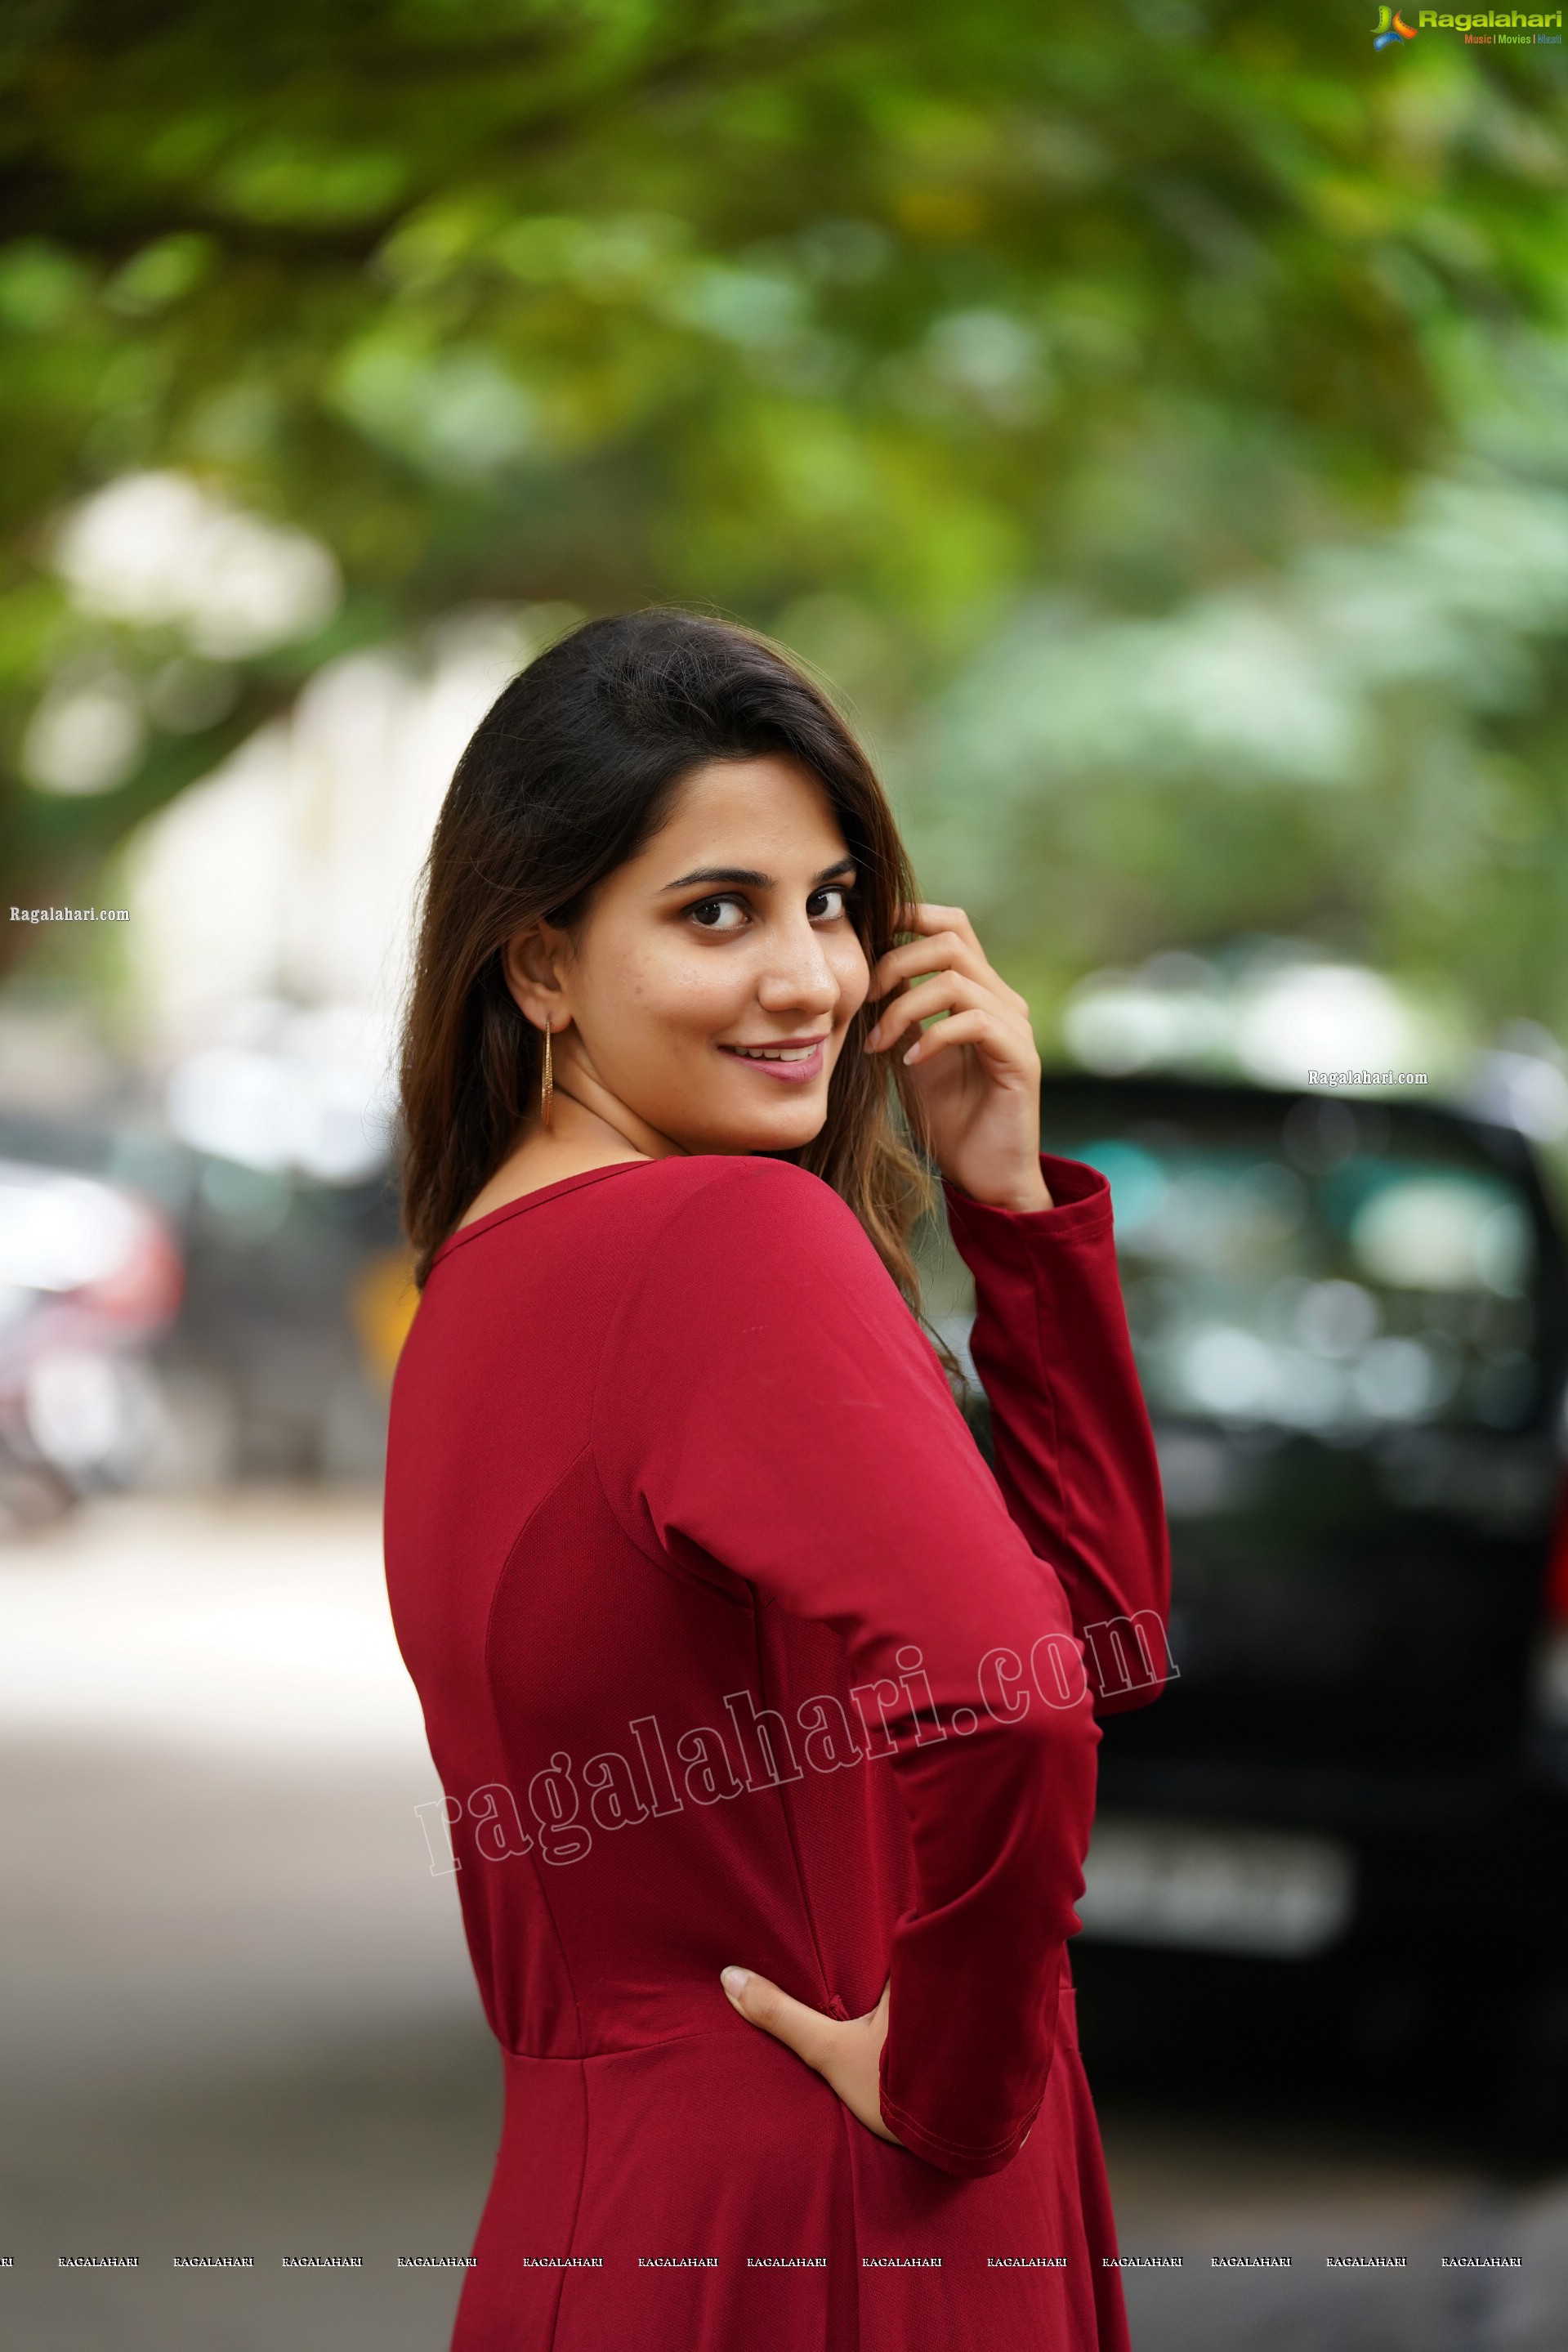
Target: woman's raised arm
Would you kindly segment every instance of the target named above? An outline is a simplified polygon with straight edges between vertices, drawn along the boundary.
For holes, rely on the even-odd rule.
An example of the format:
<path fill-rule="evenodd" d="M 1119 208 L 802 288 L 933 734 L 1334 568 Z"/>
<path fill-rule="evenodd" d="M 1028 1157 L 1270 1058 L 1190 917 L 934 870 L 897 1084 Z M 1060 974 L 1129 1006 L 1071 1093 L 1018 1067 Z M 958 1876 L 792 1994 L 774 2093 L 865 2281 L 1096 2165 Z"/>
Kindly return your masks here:
<path fill-rule="evenodd" d="M 1009 1512 L 1035 1552 L 1051 1563 L 1068 1596 L 1074 1629 L 1084 1641 L 1098 1713 L 1121 1712 L 1156 1698 L 1171 1669 L 1166 1636 L 1170 1585 L 1169 1538 L 1152 1433 L 1134 1361 L 1115 1261 L 1109 1186 L 1100 1171 L 1068 1159 L 1040 1156 L 1053 1207 L 1024 1214 L 976 1202 L 950 1183 L 946 1189 L 950 1231 L 976 1281 L 977 1306 L 971 1351 L 989 1403 L 997 1477 Z"/>

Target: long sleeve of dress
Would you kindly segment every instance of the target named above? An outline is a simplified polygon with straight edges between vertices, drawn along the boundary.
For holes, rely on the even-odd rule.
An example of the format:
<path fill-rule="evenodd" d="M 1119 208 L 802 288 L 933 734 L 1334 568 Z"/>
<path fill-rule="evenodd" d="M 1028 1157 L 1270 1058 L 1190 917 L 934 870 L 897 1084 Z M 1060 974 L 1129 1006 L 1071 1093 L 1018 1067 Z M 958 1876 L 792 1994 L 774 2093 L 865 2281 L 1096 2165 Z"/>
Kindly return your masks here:
<path fill-rule="evenodd" d="M 919 1896 L 892 1931 L 890 2025 L 882 2062 L 882 2115 L 904 2147 L 950 2175 L 996 2172 L 1016 2155 L 1043 2099 L 1053 2048 L 1061 1946 L 1074 1928 L 1092 1819 L 1098 1734 L 1063 1586 L 1009 1511 L 954 1402 L 939 1363 L 849 1208 L 821 1181 L 784 1161 L 714 1158 L 711 1175 L 671 1213 L 614 1315 L 601 1362 L 591 1438 L 600 1481 L 626 1533 L 657 1565 L 747 1606 L 770 1604 L 833 1627 L 846 1646 L 866 1767 L 892 1769 L 907 1819 Z M 1037 1297 L 1026 1286 L 1017 1295 L 1038 1320 Z M 1000 1297 L 990 1311 L 999 1323 L 1014 1310 Z"/>
<path fill-rule="evenodd" d="M 950 1185 L 945 1188 L 950 1232 L 976 1282 L 977 1304 L 971 1351 L 990 1406 L 997 1479 L 1010 1514 L 1034 1551 L 1052 1564 L 1068 1597 L 1075 1632 L 1084 1640 L 1098 1713 L 1121 1712 L 1157 1697 L 1168 1673 L 1169 1541 L 1154 1443 L 1134 1367 L 1116 1267 L 1109 1185 L 1102 1171 L 1069 1159 L 1041 1154 L 1041 1168 L 1054 1206 L 1022 1213 L 978 1203 Z"/>

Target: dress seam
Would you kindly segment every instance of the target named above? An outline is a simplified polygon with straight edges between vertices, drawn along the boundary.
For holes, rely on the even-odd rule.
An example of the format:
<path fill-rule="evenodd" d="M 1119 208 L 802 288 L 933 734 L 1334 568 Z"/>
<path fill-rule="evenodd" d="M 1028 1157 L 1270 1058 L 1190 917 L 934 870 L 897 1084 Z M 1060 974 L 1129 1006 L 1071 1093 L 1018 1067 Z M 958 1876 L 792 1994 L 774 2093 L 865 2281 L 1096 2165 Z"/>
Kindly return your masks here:
<path fill-rule="evenodd" d="M 586 1440 L 525 1517 L 509 1544 L 490 1598 L 481 1653 L 486 1689 L 502 1752 L 499 1711 L 496 1706 L 492 1667 L 492 1644 L 498 1605 L 525 1538 L 540 1512 L 561 1490 L 590 1449 Z M 528 1858 L 544 1913 L 549 1919 L 563 1977 L 570 1995 L 580 2042 L 583 2037 L 582 2012 L 565 1939 L 549 1898 L 535 1852 L 530 1850 Z M 583 2118 L 579 2178 L 568 2242 L 568 2252 L 575 2252 L 575 2241 L 586 2182 L 593 2116 L 587 2079 L 579 2062 Z M 564 2273 L 557 2276 L 551 2310 L 548 2352 L 554 2352 L 559 2332 L 564 2289 Z"/>
<path fill-rule="evenodd" d="M 846 2170 L 849 2209 L 849 2235 L 855 2260 L 852 2274 L 854 2284 L 854 2294 L 849 2306 L 853 2317 L 854 2345 L 845 2352 L 861 2352 L 862 2335 L 861 2299 L 864 2280 L 860 2269 L 860 2241 L 858 2224 L 858 2207 L 855 2196 L 855 2175 L 851 2114 L 841 2099 L 836 2099 L 841 2125 L 841 2142 Z"/>
<path fill-rule="evenodd" d="M 550 2063 L 567 2065 L 581 2065 L 674 2047 L 694 2040 L 711 2038 L 727 2031 L 726 2027 L 715 2026 L 643 2043 L 618 2046 L 603 2050 L 553 2053 L 542 2053 L 513 2049 L 504 2042 L 499 2043 L 503 2058 L 528 2063 Z"/>
<path fill-rule="evenodd" d="M 581 2070 L 580 2061 L 580 2084 L 583 2111 L 583 2127 L 578 2186 L 566 2248 L 569 2256 L 576 2252 L 576 2237 L 585 2189 L 593 2119 L 587 2076 Z M 556 2277 L 554 2303 L 552 2306 L 549 2352 L 554 2352 L 559 2332 L 566 2274 L 563 2271 Z"/>
<path fill-rule="evenodd" d="M 538 1496 L 515 1531 L 503 1559 L 488 1605 L 481 1653 L 485 1672 L 486 1691 L 494 1697 L 490 1675 L 492 1640 L 495 1618 L 500 1597 L 519 1546 L 538 1515 L 556 1495 L 591 1447 L 591 1440 L 585 1439 L 545 1492 Z"/>
<path fill-rule="evenodd" d="M 507 1551 L 490 1599 L 481 1654 L 486 1693 L 488 1699 L 499 1751 L 505 1756 L 506 1748 L 493 1683 L 491 1646 L 497 1611 L 520 1546 L 541 1510 L 558 1495 L 590 1448 L 586 1440 L 545 1493 L 540 1496 L 519 1526 Z M 528 1859 L 545 1915 L 549 1918 L 565 1982 L 570 1993 L 579 2042 L 584 2039 L 582 2012 L 566 1945 L 540 1867 L 537 1847 L 530 1844 Z"/>
<path fill-rule="evenodd" d="M 802 1859 L 787 1783 L 780 1783 L 777 1790 L 807 1928 L 810 1935 L 821 1985 L 826 1999 L 837 1998 L 841 2008 L 843 2000 L 837 1987 L 829 1984 L 822 1946 Z M 754 1609 L 753 1630 L 759 1697 L 766 1707 L 770 1698 L 761 1633 L 760 1612 Z"/>

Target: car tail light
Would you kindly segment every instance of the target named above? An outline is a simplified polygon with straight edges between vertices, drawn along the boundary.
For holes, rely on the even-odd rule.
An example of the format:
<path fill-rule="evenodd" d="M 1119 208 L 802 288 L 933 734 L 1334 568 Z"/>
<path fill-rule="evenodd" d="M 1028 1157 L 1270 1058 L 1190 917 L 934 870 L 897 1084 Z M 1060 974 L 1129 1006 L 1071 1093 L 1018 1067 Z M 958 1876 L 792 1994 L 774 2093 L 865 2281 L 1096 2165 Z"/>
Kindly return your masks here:
<path fill-rule="evenodd" d="M 179 1304 L 183 1276 L 180 1251 L 165 1219 L 152 1203 L 122 1186 L 62 1170 L 0 1160 L 0 1288 L 32 1305 L 15 1341 L 29 1357 L 51 1347 L 126 1346 L 149 1337 L 170 1322 Z"/>
<path fill-rule="evenodd" d="M 1565 1478 L 1553 1532 L 1544 1592 L 1545 1624 L 1537 1663 L 1535 1685 L 1536 1711 L 1539 1721 L 1558 1738 L 1568 1733 L 1568 1482 Z"/>
<path fill-rule="evenodd" d="M 171 1320 L 179 1305 L 183 1286 L 183 1268 L 179 1251 L 163 1222 L 145 1203 L 136 1201 L 139 1221 L 132 1244 L 114 1268 L 77 1294 L 81 1306 L 135 1334 L 152 1333 Z"/>
<path fill-rule="evenodd" d="M 1556 1629 L 1568 1630 L 1568 1478 L 1565 1478 L 1556 1519 L 1547 1575 L 1545 1592 L 1545 1606 L 1548 1623 Z"/>

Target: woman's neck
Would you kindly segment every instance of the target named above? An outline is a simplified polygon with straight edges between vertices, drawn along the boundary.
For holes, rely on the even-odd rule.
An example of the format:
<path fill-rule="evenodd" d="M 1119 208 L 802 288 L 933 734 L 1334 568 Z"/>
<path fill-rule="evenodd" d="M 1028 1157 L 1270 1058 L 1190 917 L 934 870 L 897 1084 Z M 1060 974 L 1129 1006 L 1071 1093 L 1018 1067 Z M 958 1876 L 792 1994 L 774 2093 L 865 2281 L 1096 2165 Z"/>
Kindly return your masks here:
<path fill-rule="evenodd" d="M 552 1093 L 552 1125 L 547 1128 L 536 1111 L 510 1152 L 467 1209 L 455 1231 L 549 1184 L 602 1167 L 682 1154 L 685 1148 L 663 1134 L 595 1085 L 590 1089 L 600 1099 L 596 1107 L 558 1083 Z"/>

